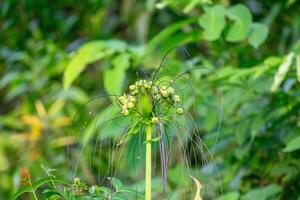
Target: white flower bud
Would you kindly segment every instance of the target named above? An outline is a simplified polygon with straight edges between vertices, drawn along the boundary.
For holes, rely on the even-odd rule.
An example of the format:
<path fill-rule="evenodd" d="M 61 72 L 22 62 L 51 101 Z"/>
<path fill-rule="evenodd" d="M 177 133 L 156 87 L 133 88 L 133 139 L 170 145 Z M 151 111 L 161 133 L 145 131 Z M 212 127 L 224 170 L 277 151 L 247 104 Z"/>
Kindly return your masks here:
<path fill-rule="evenodd" d="M 162 90 L 166 90 L 168 88 L 166 86 L 162 86 L 161 89 Z"/>
<path fill-rule="evenodd" d="M 134 85 L 130 85 L 129 89 L 132 91 L 136 89 L 136 86 Z"/>
<path fill-rule="evenodd" d="M 178 95 L 174 95 L 174 102 L 178 103 L 179 101 L 180 103 L 180 97 Z"/>
<path fill-rule="evenodd" d="M 168 94 L 167 90 L 160 89 L 162 90 L 160 91 L 162 96 L 166 98 L 167 97 L 169 96 L 169 92 Z"/>
<path fill-rule="evenodd" d="M 127 107 L 130 109 L 134 107 L 134 103 L 132 102 L 128 102 Z"/>
<path fill-rule="evenodd" d="M 129 96 L 129 101 L 135 103 L 136 102 L 136 98 L 133 96 Z"/>
<path fill-rule="evenodd" d="M 124 95 L 119 97 L 118 99 L 120 103 L 124 105 L 125 104 L 129 101 L 128 100 L 125 94 Z"/>
<path fill-rule="evenodd" d="M 175 91 L 174 88 L 170 87 L 168 87 L 167 90 L 169 94 L 173 95 Z"/>
<path fill-rule="evenodd" d="M 153 95 L 158 94 L 158 90 L 157 86 L 152 86 L 152 94 L 155 94 Z"/>
<path fill-rule="evenodd" d="M 146 89 L 150 89 L 151 86 L 147 83 L 145 83 L 144 86 Z"/>

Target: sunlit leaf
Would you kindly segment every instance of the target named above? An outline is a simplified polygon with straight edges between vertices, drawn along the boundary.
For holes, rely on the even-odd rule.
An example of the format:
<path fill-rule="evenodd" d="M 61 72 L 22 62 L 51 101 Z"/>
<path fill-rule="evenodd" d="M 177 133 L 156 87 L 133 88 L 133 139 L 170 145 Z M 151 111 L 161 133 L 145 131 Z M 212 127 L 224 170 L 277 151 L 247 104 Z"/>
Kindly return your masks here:
<path fill-rule="evenodd" d="M 123 82 L 124 84 L 125 74 L 126 70 L 129 68 L 130 64 L 129 59 L 130 59 L 128 54 L 122 53 L 124 54 L 120 54 L 113 59 L 112 62 L 113 68 L 111 69 L 106 70 L 103 75 L 104 77 L 104 87 L 108 94 L 115 95 L 121 95 L 122 88 Z"/>
<path fill-rule="evenodd" d="M 200 17 L 199 22 L 200 26 L 204 29 L 204 33 L 203 36 L 205 40 L 212 41 L 217 40 L 220 36 L 225 26 L 225 9 L 223 6 L 219 5 L 215 5 L 215 6 L 208 8 L 206 10 L 204 15 Z"/>
<path fill-rule="evenodd" d="M 238 4 L 229 8 L 226 12 L 226 16 L 227 15 L 229 19 L 233 21 L 233 23 L 229 28 L 228 32 L 226 35 L 226 40 L 230 42 L 237 42 L 243 40 L 247 37 L 252 20 L 252 16 L 248 8 L 242 4 Z"/>
<path fill-rule="evenodd" d="M 300 149 L 300 136 L 297 137 L 292 139 L 287 145 L 284 149 L 283 151 L 286 152 L 290 152 L 295 151 Z"/>
<path fill-rule="evenodd" d="M 111 55 L 115 52 L 115 49 L 108 49 L 104 41 L 93 41 L 85 44 L 78 49 L 71 58 L 65 70 L 63 79 L 64 89 L 68 89 L 72 83 L 80 74 L 85 68 L 87 65 L 101 59 Z"/>

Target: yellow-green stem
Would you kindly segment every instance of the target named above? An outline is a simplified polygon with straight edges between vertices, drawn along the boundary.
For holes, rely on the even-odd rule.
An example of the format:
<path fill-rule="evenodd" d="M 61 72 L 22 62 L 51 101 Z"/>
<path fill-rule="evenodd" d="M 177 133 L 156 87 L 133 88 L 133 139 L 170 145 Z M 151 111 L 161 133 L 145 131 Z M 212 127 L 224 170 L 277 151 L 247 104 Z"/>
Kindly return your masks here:
<path fill-rule="evenodd" d="M 145 200 L 151 200 L 151 141 L 152 127 L 151 125 L 147 125 L 146 130 L 146 171 L 145 188 Z"/>

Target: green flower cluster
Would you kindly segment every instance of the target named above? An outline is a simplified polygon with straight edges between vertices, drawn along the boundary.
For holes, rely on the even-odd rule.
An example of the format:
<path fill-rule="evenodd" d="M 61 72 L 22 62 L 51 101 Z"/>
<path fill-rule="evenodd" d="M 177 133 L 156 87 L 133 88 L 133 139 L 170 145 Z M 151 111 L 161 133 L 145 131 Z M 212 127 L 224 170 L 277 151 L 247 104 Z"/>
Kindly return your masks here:
<path fill-rule="evenodd" d="M 175 94 L 175 89 L 170 86 L 160 86 L 150 81 L 143 80 L 139 80 L 134 84 L 129 86 L 129 93 L 119 97 L 118 102 L 121 108 L 122 114 L 126 116 L 131 112 L 137 112 L 137 108 L 142 98 L 146 96 L 149 100 L 151 105 L 151 112 L 155 115 L 152 105 L 156 105 L 160 103 L 166 103 L 176 109 L 176 114 L 183 114 L 183 107 L 179 106 L 180 102 L 180 97 Z M 153 116 L 151 120 L 152 123 L 158 123 L 159 121 L 157 117 Z M 146 106 L 144 100 L 141 106 Z"/>
<path fill-rule="evenodd" d="M 77 177 L 73 179 L 72 190 L 76 195 L 81 195 L 86 191 L 88 190 L 88 186 L 83 182 L 80 180 L 81 179 Z"/>

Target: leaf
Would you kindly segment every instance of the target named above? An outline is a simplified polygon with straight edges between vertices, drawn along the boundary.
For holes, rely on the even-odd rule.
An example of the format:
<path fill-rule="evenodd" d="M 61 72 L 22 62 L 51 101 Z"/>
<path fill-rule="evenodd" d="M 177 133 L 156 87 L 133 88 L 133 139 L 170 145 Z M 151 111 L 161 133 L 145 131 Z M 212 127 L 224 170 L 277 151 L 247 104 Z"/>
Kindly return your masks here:
<path fill-rule="evenodd" d="M 264 24 L 258 23 L 252 23 L 250 27 L 250 32 L 248 37 L 249 41 L 249 42 L 254 48 L 258 48 L 267 38 L 268 34 L 268 28 Z"/>
<path fill-rule="evenodd" d="M 177 31 L 184 27 L 185 26 L 194 22 L 198 19 L 196 18 L 191 18 L 193 19 L 189 19 L 174 23 L 170 25 L 155 36 L 149 41 L 146 47 L 146 55 L 151 53 L 152 52 L 156 49 L 158 45 L 167 39 Z"/>
<path fill-rule="evenodd" d="M 263 188 L 260 188 L 251 190 L 242 197 L 242 200 L 254 200 L 252 199 L 259 200 L 266 200 L 275 195 L 281 192 L 282 190 L 282 188 L 278 185 L 276 184 L 272 184 Z"/>
<path fill-rule="evenodd" d="M 197 189 L 194 199 L 195 200 L 202 200 L 201 196 L 200 195 L 200 194 L 202 187 L 201 183 L 194 177 L 192 176 L 190 176 L 194 181 L 196 185 Z"/>
<path fill-rule="evenodd" d="M 295 54 L 292 52 L 288 54 L 288 55 L 282 64 L 280 65 L 278 70 L 277 73 L 276 73 L 270 90 L 272 91 L 276 91 L 284 80 L 286 76 L 288 71 L 289 71 L 291 65 L 294 57 L 295 57 Z"/>
<path fill-rule="evenodd" d="M 16 72 L 12 71 L 14 72 L 9 72 L 2 76 L 0 80 L 0 89 L 4 88 L 5 87 L 9 84 L 16 80 L 20 77 L 20 73 L 18 72 Z"/>
<path fill-rule="evenodd" d="M 231 21 L 232 19 L 233 23 L 229 28 L 228 32 L 226 35 L 226 40 L 230 42 L 236 42 L 244 40 L 247 36 L 249 31 L 250 25 L 252 21 L 252 16 L 248 8 L 242 4 L 238 4 L 229 8 L 226 12 L 226 15 Z"/>
<path fill-rule="evenodd" d="M 112 60 L 113 68 L 108 70 L 104 71 L 104 87 L 108 94 L 119 95 L 121 94 L 122 88 L 123 83 L 125 78 L 125 71 L 129 68 L 130 64 L 129 59 L 130 59 L 128 54 L 124 53 L 121 54 L 117 56 Z"/>
<path fill-rule="evenodd" d="M 63 180 L 52 177 L 46 177 L 48 178 L 44 178 L 39 180 L 32 185 L 34 191 L 38 189 L 41 186 L 47 183 L 52 183 L 52 182 L 61 184 L 65 185 L 69 185 L 69 183 Z"/>
<path fill-rule="evenodd" d="M 13 200 L 18 198 L 20 196 L 25 193 L 29 193 L 32 192 L 32 188 L 29 186 L 23 186 L 25 187 L 21 187 L 15 194 L 14 193 Z"/>
<path fill-rule="evenodd" d="M 292 139 L 287 145 L 284 149 L 283 151 L 286 152 L 291 152 L 297 150 L 299 150 L 300 148 L 300 136 L 297 137 Z"/>
<path fill-rule="evenodd" d="M 168 52 L 168 51 L 174 47 L 179 46 L 183 46 L 189 43 L 199 42 L 202 36 L 202 30 L 198 29 L 197 30 L 193 30 L 185 32 L 179 32 L 174 34 L 165 40 L 160 44 L 161 46 L 161 54 L 163 55 Z"/>
<path fill-rule="evenodd" d="M 144 144 L 155 142 L 157 142 L 161 140 L 161 136 L 156 136 L 158 137 L 155 137 L 151 139 L 145 141 Z"/>
<path fill-rule="evenodd" d="M 297 55 L 296 58 L 296 63 L 297 77 L 298 82 L 300 82 L 300 55 Z"/>
<path fill-rule="evenodd" d="M 52 183 L 52 182 L 61 184 L 66 185 L 68 185 L 68 183 L 60 179 L 59 179 L 52 177 L 46 177 L 48 178 L 44 178 L 39 180 L 32 185 L 32 187 L 30 186 L 26 186 L 22 187 L 14 194 L 13 199 L 13 200 L 18 198 L 20 196 L 25 193 L 27 193 L 35 191 L 41 186 L 47 183 Z"/>
<path fill-rule="evenodd" d="M 52 198 L 55 199 L 53 198 L 54 196 L 58 198 L 58 197 L 62 197 L 62 194 L 58 191 L 55 189 L 44 189 L 43 192 L 44 196 L 45 194 L 45 199 L 50 199 Z"/>
<path fill-rule="evenodd" d="M 225 26 L 225 9 L 223 6 L 219 5 L 216 5 L 212 7 L 206 9 L 206 11 L 204 15 L 200 17 L 199 22 L 200 26 L 204 29 L 204 33 L 203 35 L 205 40 L 212 41 L 217 40 L 220 36 Z"/>
<path fill-rule="evenodd" d="M 139 125 L 139 121 L 135 121 L 135 122 L 132 126 L 127 133 L 129 135 L 134 135 L 138 133 L 139 128 L 138 123 Z"/>
<path fill-rule="evenodd" d="M 79 75 L 85 68 L 87 65 L 101 59 L 111 55 L 115 52 L 115 49 L 108 49 L 104 41 L 93 41 L 85 44 L 78 49 L 76 53 L 72 57 L 68 64 L 64 73 L 63 81 L 64 89 L 68 89 L 72 83 Z"/>
<path fill-rule="evenodd" d="M 225 194 L 225 195 L 218 198 L 216 199 L 219 200 L 238 200 L 240 195 L 239 192 L 232 192 Z"/>
<path fill-rule="evenodd" d="M 119 191 L 123 186 L 122 182 L 118 179 L 113 177 L 108 177 L 107 179 L 109 180 L 116 190 L 117 191 Z"/>

